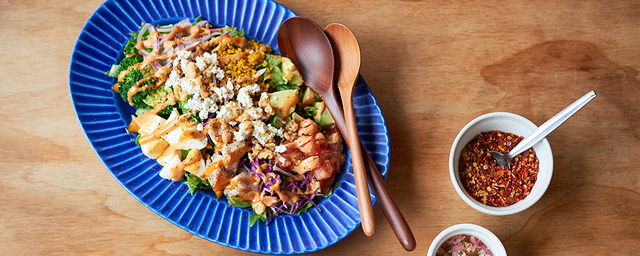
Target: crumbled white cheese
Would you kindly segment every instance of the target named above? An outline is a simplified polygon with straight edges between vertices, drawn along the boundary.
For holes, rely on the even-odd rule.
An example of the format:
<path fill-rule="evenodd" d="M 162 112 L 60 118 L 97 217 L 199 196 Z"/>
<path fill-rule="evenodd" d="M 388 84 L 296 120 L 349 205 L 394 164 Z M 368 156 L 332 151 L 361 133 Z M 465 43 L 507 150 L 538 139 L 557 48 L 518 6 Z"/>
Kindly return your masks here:
<path fill-rule="evenodd" d="M 244 141 L 250 134 L 251 136 L 252 128 L 252 123 L 250 122 L 241 122 L 239 126 L 239 131 L 235 132 L 233 132 L 234 135 L 234 139 L 237 141 Z"/>
<path fill-rule="evenodd" d="M 197 84 L 195 79 L 190 79 L 185 77 L 180 80 L 180 85 L 183 91 L 187 92 L 190 95 L 199 94 L 200 90 L 200 85 Z"/>
<path fill-rule="evenodd" d="M 199 94 L 200 93 L 196 93 L 188 100 L 184 107 L 190 110 L 197 111 L 200 118 L 204 120 L 208 118 L 209 113 L 215 113 L 218 109 L 218 105 L 210 98 L 202 99 Z"/>
<path fill-rule="evenodd" d="M 273 141 L 274 133 L 272 133 L 270 128 L 266 124 L 261 121 L 252 121 L 253 127 L 254 127 L 253 134 L 253 135 L 258 141 L 263 146 Z"/>
<path fill-rule="evenodd" d="M 202 71 L 206 70 L 207 68 L 216 67 L 218 63 L 217 58 L 217 54 L 215 53 L 212 54 L 208 52 L 206 52 L 201 56 L 196 57 L 196 64 L 198 68 Z"/>
<path fill-rule="evenodd" d="M 282 128 L 278 128 L 274 127 L 270 124 L 268 124 L 268 127 L 267 125 L 269 131 L 273 134 L 275 134 L 281 137 L 283 136 L 283 130 Z"/>
<path fill-rule="evenodd" d="M 262 108 L 251 107 L 244 110 L 247 112 L 253 120 L 261 120 L 263 117 L 264 112 L 262 109 Z"/>
<path fill-rule="evenodd" d="M 187 50 L 182 50 L 177 52 L 177 56 L 173 61 L 173 66 L 175 67 L 185 61 L 192 56 L 192 52 Z"/>
<path fill-rule="evenodd" d="M 241 106 L 245 108 L 247 108 L 253 106 L 253 100 L 250 94 L 249 95 L 250 88 L 249 86 L 241 88 L 238 92 L 237 99 Z"/>
<path fill-rule="evenodd" d="M 287 149 L 287 147 L 283 145 L 279 145 L 275 147 L 274 150 L 277 153 L 284 153 Z"/>
<path fill-rule="evenodd" d="M 220 107 L 220 109 L 217 113 L 216 117 L 221 119 L 224 122 L 226 122 L 232 126 L 237 124 L 236 118 L 241 114 L 242 114 L 241 109 L 236 105 L 238 105 L 236 101 L 230 101 Z"/>
<path fill-rule="evenodd" d="M 234 86 L 234 83 L 230 80 L 232 79 L 228 79 L 226 85 L 227 90 L 234 93 L 240 88 L 240 85 L 236 84 Z M 233 98 L 233 95 L 232 96 Z"/>
<path fill-rule="evenodd" d="M 184 106 L 184 108 L 192 110 L 199 110 L 200 106 L 202 103 L 202 101 L 199 95 L 200 94 L 196 94 L 191 97 Z"/>
<path fill-rule="evenodd" d="M 247 88 L 247 89 L 252 96 L 254 95 L 261 90 L 260 86 L 258 84 L 255 84 L 251 85 L 244 87 Z"/>
<path fill-rule="evenodd" d="M 217 116 L 215 117 L 222 119 L 222 120 L 226 120 L 230 114 L 230 109 L 228 105 L 224 105 L 220 107 L 220 108 L 217 112 Z"/>
<path fill-rule="evenodd" d="M 214 73 L 215 73 L 216 77 L 218 80 L 222 80 L 224 77 L 224 70 L 219 68 L 215 68 L 217 69 L 211 71 Z"/>
<path fill-rule="evenodd" d="M 180 77 L 175 70 L 172 70 L 170 73 L 168 78 L 166 82 L 165 83 L 165 90 L 169 91 L 171 89 L 175 86 L 173 85 L 178 85 L 180 82 Z"/>
<path fill-rule="evenodd" d="M 229 80 L 228 79 L 226 86 L 218 87 L 213 88 L 214 93 L 217 97 L 218 101 L 222 102 L 230 100 L 235 96 L 234 87 L 231 81 Z"/>
<path fill-rule="evenodd" d="M 251 97 L 244 91 L 241 89 L 238 94 L 237 99 L 238 101 L 242 107 L 247 108 L 251 106 L 253 106 L 253 101 Z"/>

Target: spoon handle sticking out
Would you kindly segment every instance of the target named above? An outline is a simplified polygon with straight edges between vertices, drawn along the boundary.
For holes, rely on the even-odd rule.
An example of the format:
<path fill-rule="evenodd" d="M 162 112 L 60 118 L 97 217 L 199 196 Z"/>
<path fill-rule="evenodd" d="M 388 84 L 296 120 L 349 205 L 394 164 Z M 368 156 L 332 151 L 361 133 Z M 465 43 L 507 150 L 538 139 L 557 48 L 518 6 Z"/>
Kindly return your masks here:
<path fill-rule="evenodd" d="M 396 204 L 388 189 L 384 180 L 377 168 L 377 166 L 360 140 L 356 136 L 363 157 L 365 162 L 365 169 L 368 180 L 372 190 L 379 202 L 385 216 L 396 236 L 405 250 L 412 251 L 416 248 L 416 241 L 412 232 L 406 220 Z M 344 136 L 352 136 L 345 132 L 345 126 L 344 116 L 334 96 L 326 98 L 330 101 L 333 100 L 335 106 L 332 108 L 327 105 L 332 114 L 335 113 L 334 118 L 338 127 L 342 132 Z M 341 52 L 335 50 L 339 50 L 337 46 L 333 46 L 335 56 L 336 54 L 336 64 L 341 67 L 336 69 L 338 76 L 342 77 L 342 67 L 340 62 L 343 55 L 351 53 L 355 51 L 359 54 L 359 46 L 351 51 L 348 50 Z M 332 31 L 334 29 L 340 29 L 351 35 L 357 46 L 357 42 L 351 33 L 344 25 L 337 24 L 331 24 L 324 30 L 330 39 L 334 38 Z M 359 69 L 359 63 L 352 77 L 351 85 L 356 82 Z M 348 98 L 352 99 L 352 93 Z M 351 152 L 356 151 L 352 147 Z M 327 93 L 331 96 L 334 93 Z M 359 55 L 356 60 L 360 60 Z M 343 99 L 347 96 L 342 96 Z M 345 138 L 347 141 L 349 138 Z"/>
<path fill-rule="evenodd" d="M 366 171 L 369 182 L 380 204 L 382 210 L 393 231 L 403 247 L 407 251 L 413 251 L 416 247 L 416 240 L 407 222 L 402 213 L 397 206 L 387 187 L 383 178 L 377 169 L 375 163 L 362 143 L 360 141 L 362 154 L 366 162 Z"/>
<path fill-rule="evenodd" d="M 347 131 L 348 137 L 344 139 L 347 139 L 350 146 L 352 162 L 354 172 L 358 201 L 362 223 L 362 227 L 365 235 L 372 236 L 375 232 L 375 220 L 373 212 L 373 207 L 371 201 L 365 168 L 361 150 L 361 146 L 358 134 L 355 118 L 352 99 L 353 93 L 351 89 L 351 95 L 342 95 L 342 99 L 345 116 L 347 127 Z"/>
<path fill-rule="evenodd" d="M 357 40 L 353 34 L 344 26 L 340 24 L 331 24 L 324 29 L 331 42 L 334 55 L 335 69 L 335 75 L 342 100 L 346 127 L 347 132 L 344 136 L 351 150 L 351 157 L 355 180 L 356 189 L 363 231 L 368 236 L 372 236 L 375 232 L 375 221 L 364 164 L 361 152 L 355 116 L 353 106 L 353 91 L 360 67 L 360 52 Z"/>
<path fill-rule="evenodd" d="M 531 134 L 529 135 L 508 153 L 508 159 L 511 159 L 526 150 L 530 148 L 558 127 L 572 116 L 593 99 L 596 95 L 595 91 L 591 91 L 586 94 L 550 119 L 543 124 Z"/>

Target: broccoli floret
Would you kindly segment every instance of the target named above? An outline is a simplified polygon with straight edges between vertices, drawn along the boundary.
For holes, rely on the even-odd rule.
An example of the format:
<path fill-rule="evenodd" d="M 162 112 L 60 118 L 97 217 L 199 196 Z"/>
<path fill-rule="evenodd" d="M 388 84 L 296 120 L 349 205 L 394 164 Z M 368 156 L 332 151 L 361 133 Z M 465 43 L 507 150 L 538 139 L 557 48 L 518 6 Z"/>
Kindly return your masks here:
<path fill-rule="evenodd" d="M 119 63 L 118 74 L 122 71 L 126 70 L 130 67 L 134 65 L 143 61 L 143 59 L 142 55 L 138 54 L 135 54 L 131 56 L 126 58 L 125 58 Z"/>
<path fill-rule="evenodd" d="M 111 77 L 115 77 L 119 76 L 120 72 L 126 70 L 130 67 L 134 65 L 143 61 L 143 56 L 139 54 L 135 54 L 131 56 L 123 59 L 118 65 L 112 65 L 111 70 L 107 72 L 107 75 Z"/>
<path fill-rule="evenodd" d="M 190 112 L 190 110 L 185 107 L 185 106 L 188 101 L 189 100 L 185 100 L 178 102 L 177 106 L 180 113 L 181 114 L 185 114 Z M 191 114 L 189 117 L 189 121 L 200 123 L 204 122 L 203 121 L 199 116 L 198 114 Z"/>
<path fill-rule="evenodd" d="M 184 100 L 179 102 L 178 103 L 178 109 L 180 114 L 185 114 L 189 112 L 189 109 L 185 108 L 185 106 L 188 101 L 189 100 Z"/>
<path fill-rule="evenodd" d="M 162 86 L 160 86 L 160 87 L 156 89 L 151 93 L 149 93 L 147 97 L 144 100 L 145 103 L 150 106 L 153 106 L 156 101 L 162 98 L 162 93 L 167 93 L 166 89 Z M 148 75 L 143 72 L 143 76 L 148 76 Z"/>
<path fill-rule="evenodd" d="M 170 105 L 161 110 L 157 113 L 159 116 L 164 118 L 167 119 L 175 108 L 175 105 Z"/>
<path fill-rule="evenodd" d="M 160 87 L 149 93 L 143 101 L 145 103 L 149 106 L 153 106 L 155 102 L 162 98 L 162 93 L 167 93 L 166 89 L 162 86 L 160 86 Z M 174 105 L 170 105 L 161 110 L 159 110 L 157 114 L 162 117 L 166 119 L 169 117 L 173 109 L 176 108 L 175 103 Z"/>
<path fill-rule="evenodd" d="M 139 68 L 134 68 L 127 72 L 123 79 L 119 84 L 118 92 L 124 101 L 128 103 L 128 93 L 131 88 L 139 81 L 144 78 L 143 74 Z M 150 88 L 139 92 L 132 96 L 132 100 L 133 106 L 137 109 L 150 109 L 151 107 L 143 101 L 149 94 L 153 92 L 154 88 Z M 141 87 L 155 83 L 153 79 L 150 79 L 142 84 Z"/>

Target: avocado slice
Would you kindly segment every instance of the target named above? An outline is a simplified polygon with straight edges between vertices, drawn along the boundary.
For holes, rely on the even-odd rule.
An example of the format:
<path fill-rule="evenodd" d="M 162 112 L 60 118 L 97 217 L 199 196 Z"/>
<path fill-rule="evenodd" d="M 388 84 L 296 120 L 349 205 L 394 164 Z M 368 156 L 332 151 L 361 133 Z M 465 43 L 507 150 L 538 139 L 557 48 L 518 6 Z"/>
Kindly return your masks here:
<path fill-rule="evenodd" d="M 303 107 L 306 106 L 312 105 L 317 102 L 322 100 L 318 94 L 314 91 L 308 87 L 307 87 L 301 97 L 301 104 Z"/>
<path fill-rule="evenodd" d="M 315 121 L 322 127 L 325 127 L 334 124 L 335 122 L 332 116 L 329 111 L 325 106 L 324 102 L 317 102 L 313 104 L 315 108 L 322 111 L 319 115 L 317 113 L 314 117 Z"/>
<path fill-rule="evenodd" d="M 299 72 L 293 63 L 289 58 L 283 57 L 282 56 L 283 74 L 283 79 L 287 82 L 300 86 L 303 84 L 303 80 L 300 73 Z"/>
<path fill-rule="evenodd" d="M 297 122 L 298 122 L 298 123 L 303 121 L 306 119 L 295 112 L 293 114 L 292 112 L 291 118 Z"/>
<path fill-rule="evenodd" d="M 296 105 L 298 101 L 298 90 L 297 89 L 293 90 L 285 90 L 272 93 L 268 94 L 269 98 L 270 105 L 275 109 L 279 116 L 284 117 L 289 116 L 295 109 Z"/>

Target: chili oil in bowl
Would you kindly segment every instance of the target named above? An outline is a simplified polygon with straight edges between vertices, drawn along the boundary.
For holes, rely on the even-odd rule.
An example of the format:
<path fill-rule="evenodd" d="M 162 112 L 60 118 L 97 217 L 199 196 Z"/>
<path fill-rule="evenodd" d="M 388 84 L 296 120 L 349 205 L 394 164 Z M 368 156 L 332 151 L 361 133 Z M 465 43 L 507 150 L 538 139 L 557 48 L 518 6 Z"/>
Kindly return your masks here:
<path fill-rule="evenodd" d="M 471 207 L 481 212 L 492 215 L 507 215 L 520 212 L 530 207 L 540 199 L 547 189 L 550 183 L 553 171 L 553 155 L 549 144 L 546 138 L 535 144 L 532 148 L 525 151 L 512 159 L 512 167 L 510 171 L 505 167 L 496 167 L 495 160 L 486 152 L 487 148 L 474 149 L 473 146 L 488 146 L 503 153 L 507 152 L 521 141 L 523 137 L 532 133 L 537 127 L 533 122 L 519 115 L 503 112 L 495 112 L 480 116 L 467 124 L 458 134 L 452 146 L 449 161 L 450 176 L 454 187 L 459 196 Z M 482 183 L 488 175 L 497 178 L 490 184 Z M 461 165 L 475 169 L 471 175 L 468 169 L 459 171 Z M 461 154 L 464 150 L 464 156 L 461 163 Z"/>
<path fill-rule="evenodd" d="M 490 231 L 484 227 L 473 224 L 457 224 L 446 229 L 439 233 L 430 245 L 427 256 L 450 255 L 442 252 L 455 251 L 462 249 L 467 251 L 471 249 L 478 252 L 484 252 L 484 255 L 501 256 L 506 256 L 507 254 L 505 249 L 500 239 Z M 477 254 L 469 254 L 473 256 Z"/>

